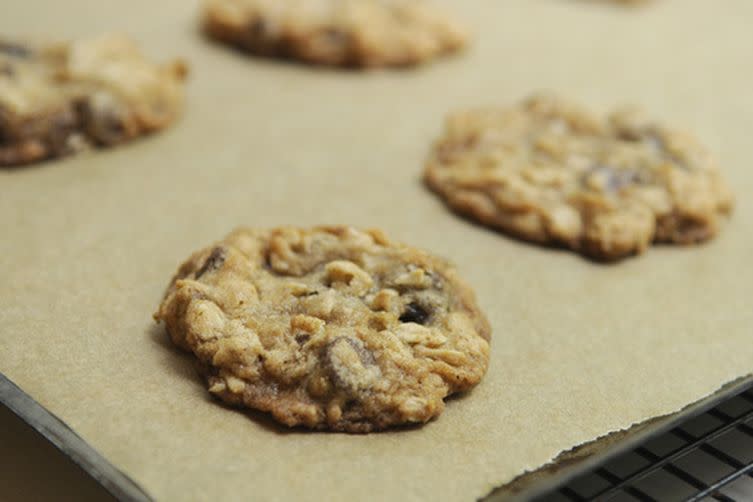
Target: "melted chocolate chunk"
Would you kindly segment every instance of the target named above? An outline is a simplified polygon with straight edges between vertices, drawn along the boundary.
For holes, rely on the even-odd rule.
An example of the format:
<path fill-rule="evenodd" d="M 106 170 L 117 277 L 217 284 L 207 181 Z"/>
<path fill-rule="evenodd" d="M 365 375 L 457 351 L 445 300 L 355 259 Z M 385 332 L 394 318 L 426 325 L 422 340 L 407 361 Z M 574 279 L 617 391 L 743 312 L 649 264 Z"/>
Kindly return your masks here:
<path fill-rule="evenodd" d="M 27 48 L 21 45 L 7 42 L 0 41 L 0 52 L 13 57 L 22 58 L 26 58 L 31 55 L 31 51 Z"/>
<path fill-rule="evenodd" d="M 295 335 L 295 341 L 300 345 L 304 345 L 311 337 L 311 335 L 306 333 L 302 333 Z"/>
<path fill-rule="evenodd" d="M 430 315 L 422 306 L 414 302 L 411 302 L 406 306 L 404 311 L 399 318 L 399 321 L 406 323 L 411 322 L 424 325 L 430 316 Z"/>
<path fill-rule="evenodd" d="M 90 130 L 96 140 L 105 145 L 113 145 L 119 143 L 125 138 L 125 128 L 123 123 L 119 117 L 113 113 L 99 115 L 95 120 L 94 125 Z"/>
<path fill-rule="evenodd" d="M 349 38 L 349 34 L 341 29 L 333 27 L 323 30 L 322 35 L 324 41 L 325 39 L 327 43 L 335 45 L 343 45 L 347 42 Z"/>
<path fill-rule="evenodd" d="M 223 264 L 225 260 L 225 250 L 220 247 L 215 247 L 200 269 L 195 273 L 195 278 L 198 279 L 206 273 L 219 269 Z"/>
<path fill-rule="evenodd" d="M 634 129 L 622 129 L 617 132 L 617 138 L 624 141 L 635 142 L 639 142 L 644 139 L 644 135 L 642 131 L 638 131 Z"/>
<path fill-rule="evenodd" d="M 345 344 L 350 346 L 357 355 L 361 363 L 364 367 L 376 365 L 376 360 L 373 354 L 360 339 L 340 336 L 329 342 L 324 348 L 323 359 L 324 364 L 330 374 L 333 384 L 338 388 L 346 391 L 350 394 L 352 394 L 358 383 L 353 381 L 349 369 L 338 364 L 338 358 L 334 355 L 338 345 Z"/>
<path fill-rule="evenodd" d="M 616 168 L 606 165 L 597 165 L 585 173 L 581 181 L 585 185 L 591 176 L 603 176 L 606 180 L 605 187 L 608 192 L 614 193 L 625 187 L 630 185 L 641 184 L 647 181 L 642 177 L 640 172 L 633 170 Z"/>
<path fill-rule="evenodd" d="M 125 140 L 128 134 L 122 117 L 120 117 L 118 111 L 109 107 L 99 106 L 91 99 L 81 99 L 74 103 L 75 109 L 80 118 L 85 132 L 96 144 L 108 146 L 114 145 Z"/>

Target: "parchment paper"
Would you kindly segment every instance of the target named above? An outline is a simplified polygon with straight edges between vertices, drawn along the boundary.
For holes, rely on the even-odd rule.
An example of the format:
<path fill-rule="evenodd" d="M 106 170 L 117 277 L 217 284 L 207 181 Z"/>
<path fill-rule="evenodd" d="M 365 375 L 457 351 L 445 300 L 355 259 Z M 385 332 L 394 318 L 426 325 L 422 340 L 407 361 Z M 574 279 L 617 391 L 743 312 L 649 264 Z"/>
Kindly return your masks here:
<path fill-rule="evenodd" d="M 753 290 L 753 210 L 748 195 L 753 189 L 752 1 L 664 0 L 640 10 L 602 6 L 576 0 L 475 0 L 451 5 L 475 29 L 476 42 L 466 55 L 414 71 L 341 72 L 248 58 L 205 41 L 196 33 L 196 0 L 85 1 L 2 0 L 0 33 L 58 38 L 93 35 L 107 30 L 131 33 L 154 58 L 185 57 L 193 67 L 185 118 L 168 132 L 119 149 L 29 168 L 0 171 L 0 369 L 159 500 L 302 499 L 471 500 L 585 441 L 683 407 L 753 369 L 751 294 Z M 430 249 L 453 260 L 474 288 L 495 329 L 489 376 L 469 395 L 451 400 L 441 418 L 419 429 L 363 436 L 283 431 L 261 416 L 226 409 L 209 399 L 188 357 L 172 349 L 150 318 L 174 269 L 188 254 L 240 225 L 316 224 L 328 222 L 380 227 L 399 240 Z M 552 89 L 601 110 L 626 101 L 643 104 L 656 118 L 694 130 L 716 154 L 738 196 L 738 208 L 718 239 L 703 247 L 651 249 L 645 256 L 609 266 L 595 264 L 573 254 L 518 242 L 451 215 L 418 180 L 423 160 L 447 110 L 458 107 L 514 102 L 536 89 Z"/>

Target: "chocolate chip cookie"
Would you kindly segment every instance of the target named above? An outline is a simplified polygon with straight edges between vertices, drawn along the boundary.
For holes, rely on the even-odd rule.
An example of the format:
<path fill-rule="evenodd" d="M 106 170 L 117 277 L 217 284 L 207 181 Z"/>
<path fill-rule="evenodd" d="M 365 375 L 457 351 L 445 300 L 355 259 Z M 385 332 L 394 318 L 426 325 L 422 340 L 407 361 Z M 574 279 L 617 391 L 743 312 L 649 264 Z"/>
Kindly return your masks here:
<path fill-rule="evenodd" d="M 111 146 L 165 127 L 176 118 L 182 104 L 182 82 L 186 67 L 179 61 L 162 67 L 147 62 L 132 41 L 123 36 L 109 35 L 96 39 L 42 46 L 0 40 L 0 166 L 20 165 L 62 156 L 90 147 Z"/>
<path fill-rule="evenodd" d="M 464 46 L 466 39 L 464 29 L 424 0 L 206 0 L 204 14 L 204 29 L 209 36 L 254 54 L 294 59 L 313 64 L 360 67 L 416 65 L 442 54 L 456 51 Z"/>
<path fill-rule="evenodd" d="M 178 270 L 154 319 L 164 322 L 172 342 L 196 355 L 210 392 L 225 402 L 271 413 L 274 418 L 285 425 L 337 431 L 368 432 L 396 425 L 426 422 L 443 412 L 445 396 L 476 386 L 487 370 L 489 352 L 490 327 L 476 304 L 473 293 L 447 263 L 423 251 L 389 241 L 381 231 L 338 226 L 307 229 L 285 227 L 268 230 L 238 229 L 219 242 L 192 255 Z"/>
<path fill-rule="evenodd" d="M 580 106 L 552 96 L 538 95 L 510 108 L 470 110 L 453 114 L 446 121 L 444 134 L 436 144 L 426 164 L 425 178 L 429 186 L 457 211 L 483 223 L 528 240 L 565 246 L 597 259 L 611 260 L 642 252 L 652 243 L 690 244 L 704 241 L 716 235 L 723 217 L 731 211 L 733 198 L 710 154 L 689 134 L 661 126 L 633 108 L 618 110 L 605 119 L 595 116 Z"/>

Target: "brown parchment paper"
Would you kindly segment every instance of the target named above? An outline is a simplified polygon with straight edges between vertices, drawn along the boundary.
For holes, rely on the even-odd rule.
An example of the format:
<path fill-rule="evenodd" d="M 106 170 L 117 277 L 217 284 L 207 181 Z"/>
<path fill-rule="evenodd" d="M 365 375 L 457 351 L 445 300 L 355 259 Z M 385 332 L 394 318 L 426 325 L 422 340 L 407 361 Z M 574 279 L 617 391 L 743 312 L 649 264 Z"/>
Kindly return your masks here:
<path fill-rule="evenodd" d="M 471 500 L 581 443 L 685 406 L 752 370 L 753 211 L 748 194 L 753 192 L 753 37 L 753 1 L 663 0 L 644 8 L 609 7 L 578 0 L 476 0 L 451 4 L 476 32 L 475 44 L 465 55 L 414 71 L 340 72 L 248 58 L 205 41 L 196 33 L 196 0 L 2 0 L 0 33 L 55 38 L 86 36 L 110 30 L 131 33 L 154 58 L 186 57 L 192 68 L 185 119 L 167 132 L 119 149 L 22 169 L 0 171 L 0 370 L 58 416 L 159 500 L 293 500 Z M 188 357 L 172 349 L 150 317 L 180 260 L 239 225 L 317 224 L 327 222 L 382 227 L 393 237 L 449 257 L 473 286 L 495 329 L 489 376 L 469 395 L 451 400 L 441 418 L 418 429 L 362 436 L 284 431 L 259 416 L 226 409 L 209 399 Z M 715 152 L 739 198 L 735 215 L 717 240 L 697 248 L 653 248 L 645 256 L 609 266 L 595 264 L 570 253 L 520 243 L 451 215 L 419 182 L 423 159 L 446 111 L 455 107 L 514 102 L 535 89 L 553 89 L 600 110 L 625 101 L 642 104 L 658 118 L 693 130 Z"/>

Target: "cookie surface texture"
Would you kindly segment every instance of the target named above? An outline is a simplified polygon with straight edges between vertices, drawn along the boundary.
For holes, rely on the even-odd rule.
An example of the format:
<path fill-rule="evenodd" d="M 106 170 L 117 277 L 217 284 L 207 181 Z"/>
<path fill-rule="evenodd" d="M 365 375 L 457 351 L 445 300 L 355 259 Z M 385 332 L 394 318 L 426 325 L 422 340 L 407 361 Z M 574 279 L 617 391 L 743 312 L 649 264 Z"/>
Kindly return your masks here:
<path fill-rule="evenodd" d="M 424 172 L 426 183 L 456 211 L 480 222 L 526 240 L 571 248 L 595 259 L 612 260 L 642 252 L 652 243 L 690 244 L 707 240 L 716 235 L 723 217 L 731 211 L 733 198 L 711 155 L 689 134 L 657 125 L 635 109 L 618 110 L 605 118 L 595 116 L 580 106 L 550 95 L 537 95 L 516 106 L 473 110 L 452 114 L 447 118 L 443 134 L 430 153 Z"/>
<path fill-rule="evenodd" d="M 490 329 L 470 290 L 447 263 L 423 251 L 389 241 L 379 230 L 365 231 L 343 226 L 306 229 L 284 227 L 270 230 L 238 229 L 221 241 L 191 256 L 178 270 L 154 319 L 164 322 L 172 342 L 196 355 L 210 392 L 227 403 L 268 412 L 282 424 L 323 430 L 369 432 L 397 425 L 423 423 L 442 413 L 445 396 L 469 389 L 480 381 L 488 366 Z"/>
<path fill-rule="evenodd" d="M 209 36 L 254 54 L 282 58 L 288 58 L 313 64 L 354 67 L 407 66 L 422 63 L 442 54 L 454 52 L 462 48 L 466 41 L 465 30 L 452 19 L 425 0 L 206 0 L 204 12 L 204 29 Z"/>
<path fill-rule="evenodd" d="M 165 127 L 176 118 L 182 106 L 182 82 L 186 69 L 180 62 L 160 67 L 149 63 L 130 39 L 116 35 L 107 35 L 99 38 L 68 43 L 37 46 L 0 40 L 0 166 L 21 165 L 63 156 L 91 147 L 111 146 Z"/>

